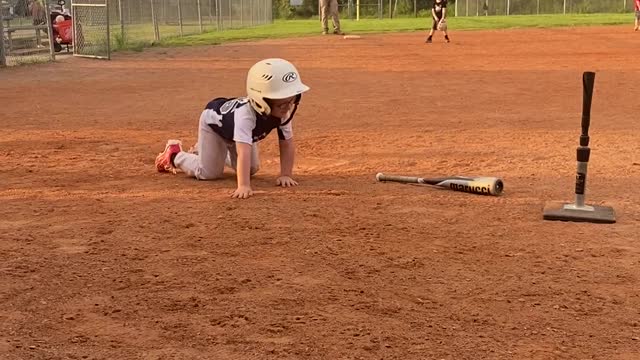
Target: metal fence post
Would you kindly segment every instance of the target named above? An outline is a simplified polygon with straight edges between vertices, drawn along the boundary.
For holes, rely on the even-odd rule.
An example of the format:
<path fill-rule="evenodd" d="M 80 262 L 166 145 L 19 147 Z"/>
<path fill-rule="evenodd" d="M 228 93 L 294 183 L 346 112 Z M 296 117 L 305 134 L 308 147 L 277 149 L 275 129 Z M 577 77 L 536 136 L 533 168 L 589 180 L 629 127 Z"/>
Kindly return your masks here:
<path fill-rule="evenodd" d="M 154 40 L 157 42 L 161 41 L 160 40 L 159 27 L 158 28 L 157 14 L 155 8 L 154 1 L 156 0 L 150 0 L 151 8 L 152 23 L 154 31 Z"/>
<path fill-rule="evenodd" d="M 203 33 L 203 27 L 201 11 L 201 4 L 200 0 L 197 0 L 197 11 L 198 17 L 199 29 L 200 33 Z"/>
<path fill-rule="evenodd" d="M 105 0 L 106 16 L 106 21 L 107 27 L 106 25 L 107 50 L 107 60 L 111 60 L 111 44 L 110 29 L 109 0 Z M 46 18 L 50 19 L 50 15 Z M 49 31 L 50 34 L 53 31 Z M 52 34 L 49 36 L 52 37 Z M 53 46 L 52 49 L 53 51 Z"/>
<path fill-rule="evenodd" d="M 217 0 L 218 8 L 218 16 L 219 26 L 219 30 L 224 30 L 224 21 L 223 16 L 222 1 L 224 0 Z"/>
<path fill-rule="evenodd" d="M 215 0 L 215 4 L 216 22 L 216 27 L 217 31 L 220 31 L 221 29 L 220 16 L 220 0 Z"/>
<path fill-rule="evenodd" d="M 208 0 L 209 4 L 208 15 L 209 13 L 209 24 L 210 26 L 213 22 L 213 4 L 212 0 Z"/>
<path fill-rule="evenodd" d="M 50 17 L 48 13 L 46 17 L 47 23 L 46 21 L 47 27 L 47 32 L 49 41 L 49 45 L 50 57 L 53 62 L 55 59 L 55 55 L 54 40 L 52 32 L 52 24 L 51 15 Z M 43 44 L 38 43 L 38 46 L 41 46 Z M 105 0 L 105 4 L 106 4 L 106 0 Z"/>
<path fill-rule="evenodd" d="M 6 60 L 5 53 L 4 32 L 4 27 L 2 14 L 0 11 L 0 67 L 3 67 L 7 65 Z"/>
<path fill-rule="evenodd" d="M 123 10 L 122 1 L 124 0 L 118 0 L 118 9 L 120 21 L 120 24 L 121 40 L 123 47 L 125 43 L 125 31 L 123 15 Z"/>
<path fill-rule="evenodd" d="M 181 0 L 178 0 L 177 4 L 178 8 L 178 16 L 179 24 L 180 36 L 183 36 L 183 24 L 182 13 Z"/>
<path fill-rule="evenodd" d="M 510 15 L 510 0 L 507 0 L 507 2 L 506 15 Z"/>

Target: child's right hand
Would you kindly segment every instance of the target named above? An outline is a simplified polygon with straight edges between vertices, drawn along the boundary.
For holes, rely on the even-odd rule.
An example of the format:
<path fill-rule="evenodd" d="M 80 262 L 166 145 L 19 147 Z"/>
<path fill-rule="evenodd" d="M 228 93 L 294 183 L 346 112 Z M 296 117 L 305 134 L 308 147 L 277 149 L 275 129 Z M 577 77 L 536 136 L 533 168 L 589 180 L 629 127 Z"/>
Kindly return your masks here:
<path fill-rule="evenodd" d="M 246 199 L 253 195 L 253 192 L 250 186 L 239 186 L 231 195 L 232 198 Z"/>

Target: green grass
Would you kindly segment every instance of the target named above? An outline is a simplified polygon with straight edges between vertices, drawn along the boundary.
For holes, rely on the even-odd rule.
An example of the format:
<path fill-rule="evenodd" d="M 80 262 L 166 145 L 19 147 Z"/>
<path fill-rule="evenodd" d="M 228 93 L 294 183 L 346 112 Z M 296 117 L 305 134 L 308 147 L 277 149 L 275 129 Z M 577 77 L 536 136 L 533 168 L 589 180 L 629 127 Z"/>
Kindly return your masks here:
<path fill-rule="evenodd" d="M 23 66 L 39 64 L 50 62 L 51 60 L 49 56 L 43 57 L 45 56 L 26 56 L 22 57 L 7 57 L 7 66 Z"/>
<path fill-rule="evenodd" d="M 151 24 L 130 25 L 126 27 L 126 38 L 122 39 L 118 29 L 112 32 L 112 40 L 116 51 L 126 50 L 139 51 L 146 47 L 153 46 L 179 46 L 212 45 L 236 41 L 313 36 L 319 35 L 321 28 L 318 19 L 310 20 L 279 20 L 272 24 L 240 29 L 232 29 L 221 31 L 215 31 L 215 24 L 204 23 L 206 33 L 198 34 L 199 30 L 197 24 L 189 24 L 184 26 L 185 37 L 180 37 L 178 26 L 160 25 L 159 30 L 162 40 L 158 43 L 154 42 L 153 28 Z M 536 27 L 541 28 L 579 26 L 632 24 L 634 15 L 630 13 L 613 13 L 609 14 L 536 15 L 530 15 L 463 17 L 452 17 L 448 19 L 451 31 L 493 29 L 522 28 Z M 416 18 L 410 17 L 391 19 L 363 19 L 359 21 L 343 19 L 342 24 L 343 30 L 351 34 L 420 31 L 425 31 L 430 25 L 430 19 L 423 17 Z"/>
<path fill-rule="evenodd" d="M 629 24 L 633 23 L 633 14 L 594 14 L 509 16 L 465 17 L 449 18 L 449 27 L 451 31 L 470 30 L 518 28 L 526 28 L 535 27 L 539 28 Z M 165 46 L 180 46 L 209 45 L 235 41 L 296 37 L 314 35 L 319 35 L 321 28 L 318 20 L 279 20 L 272 24 L 250 28 L 236 29 L 179 37 L 164 37 L 158 45 Z M 423 18 L 370 19 L 352 20 L 342 19 L 342 29 L 351 34 L 417 31 L 425 31 L 430 25 L 430 19 Z"/>

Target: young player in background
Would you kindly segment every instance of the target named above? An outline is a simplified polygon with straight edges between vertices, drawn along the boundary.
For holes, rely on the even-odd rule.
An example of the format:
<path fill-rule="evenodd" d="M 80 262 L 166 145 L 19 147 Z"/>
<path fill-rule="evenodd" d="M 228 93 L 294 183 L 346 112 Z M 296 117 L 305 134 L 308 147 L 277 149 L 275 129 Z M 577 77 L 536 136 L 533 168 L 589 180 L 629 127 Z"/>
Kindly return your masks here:
<path fill-rule="evenodd" d="M 450 42 L 450 40 L 447 31 L 446 16 L 447 0 L 434 0 L 432 7 L 432 17 L 433 23 L 428 36 L 426 43 L 432 43 L 432 38 L 434 31 L 439 30 L 443 31 L 445 35 L 444 37 L 446 42 Z"/>

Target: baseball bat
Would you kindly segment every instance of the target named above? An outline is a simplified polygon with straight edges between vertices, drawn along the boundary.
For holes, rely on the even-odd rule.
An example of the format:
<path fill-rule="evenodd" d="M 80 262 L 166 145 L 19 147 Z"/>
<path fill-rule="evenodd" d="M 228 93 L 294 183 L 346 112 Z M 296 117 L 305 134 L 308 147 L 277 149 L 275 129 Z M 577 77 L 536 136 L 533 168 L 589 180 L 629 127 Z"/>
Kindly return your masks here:
<path fill-rule="evenodd" d="M 579 141 L 579 146 L 576 150 L 576 156 L 577 164 L 575 188 L 576 206 L 583 207 L 584 203 L 588 164 L 590 156 L 590 152 L 589 141 L 590 143 L 589 131 L 591 116 L 591 107 L 596 74 L 593 72 L 583 72 L 583 103 L 581 125 L 581 133 Z"/>
<path fill-rule="evenodd" d="M 580 146 L 589 146 L 589 131 L 591 115 L 591 109 L 596 72 L 583 72 L 583 102 L 581 128 Z"/>
<path fill-rule="evenodd" d="M 406 183 L 426 184 L 436 186 L 455 191 L 477 194 L 499 196 L 502 192 L 504 187 L 503 182 L 500 178 L 492 177 L 463 177 L 459 176 L 436 178 L 431 178 L 391 175 L 387 175 L 379 172 L 376 176 L 377 181 L 386 181 Z"/>

